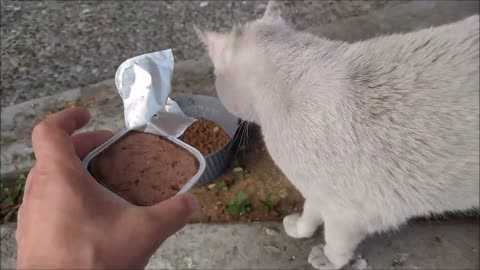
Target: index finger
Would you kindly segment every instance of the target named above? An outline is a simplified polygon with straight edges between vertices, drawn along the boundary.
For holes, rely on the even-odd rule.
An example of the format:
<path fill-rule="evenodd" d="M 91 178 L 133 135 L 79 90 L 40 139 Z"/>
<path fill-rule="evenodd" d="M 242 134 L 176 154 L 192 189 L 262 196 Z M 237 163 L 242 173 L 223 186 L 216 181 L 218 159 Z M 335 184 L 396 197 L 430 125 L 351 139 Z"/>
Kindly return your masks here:
<path fill-rule="evenodd" d="M 60 161 L 78 159 L 70 135 L 78 129 L 84 126 L 89 120 L 90 116 L 88 110 L 81 108 L 71 108 L 55 113 L 35 126 L 32 133 L 32 142 L 33 148 L 37 162 L 44 160 Z"/>

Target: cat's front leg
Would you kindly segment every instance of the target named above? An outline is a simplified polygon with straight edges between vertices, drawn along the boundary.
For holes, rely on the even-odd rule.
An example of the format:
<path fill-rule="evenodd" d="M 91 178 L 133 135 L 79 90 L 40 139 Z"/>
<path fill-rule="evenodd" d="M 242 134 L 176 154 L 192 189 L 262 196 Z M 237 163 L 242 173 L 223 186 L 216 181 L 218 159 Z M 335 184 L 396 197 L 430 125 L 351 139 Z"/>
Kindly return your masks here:
<path fill-rule="evenodd" d="M 283 219 L 283 223 L 286 234 L 293 238 L 307 238 L 313 236 L 316 230 L 323 222 L 323 220 L 320 211 L 318 210 L 318 206 L 313 205 L 311 201 L 307 199 L 304 204 L 304 208 L 302 214 L 297 213 L 287 216 Z"/>
<path fill-rule="evenodd" d="M 349 263 L 353 256 L 357 245 L 364 239 L 367 234 L 365 227 L 358 224 L 358 221 L 350 217 L 326 216 L 324 227 L 326 244 L 313 247 L 309 256 L 308 261 L 314 267 L 318 269 L 339 269 Z"/>

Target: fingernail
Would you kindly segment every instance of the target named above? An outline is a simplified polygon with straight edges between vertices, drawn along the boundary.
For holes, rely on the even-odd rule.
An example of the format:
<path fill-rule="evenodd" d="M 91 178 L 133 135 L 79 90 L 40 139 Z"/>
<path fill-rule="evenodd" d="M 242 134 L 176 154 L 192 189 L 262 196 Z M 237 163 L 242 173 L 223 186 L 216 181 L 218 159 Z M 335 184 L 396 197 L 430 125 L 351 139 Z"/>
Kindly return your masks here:
<path fill-rule="evenodd" d="M 193 212 L 197 210 L 199 206 L 196 198 L 193 194 L 189 193 L 188 193 L 185 195 L 189 206 L 192 211 Z"/>

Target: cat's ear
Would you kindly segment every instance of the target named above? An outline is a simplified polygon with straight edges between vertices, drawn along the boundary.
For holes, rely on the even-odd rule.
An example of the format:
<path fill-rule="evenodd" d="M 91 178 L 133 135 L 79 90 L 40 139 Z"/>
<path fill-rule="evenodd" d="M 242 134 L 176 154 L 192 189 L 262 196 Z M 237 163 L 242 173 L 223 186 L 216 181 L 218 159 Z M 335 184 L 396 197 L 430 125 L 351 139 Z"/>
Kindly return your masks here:
<path fill-rule="evenodd" d="M 223 34 L 215 32 L 206 31 L 200 30 L 197 26 L 193 25 L 194 29 L 196 33 L 207 48 L 209 56 L 214 64 L 215 65 L 219 63 L 223 53 L 228 43 L 229 38 L 227 34 Z"/>
<path fill-rule="evenodd" d="M 264 18 L 276 19 L 281 18 L 281 3 L 278 2 L 280 1 L 273 0 L 269 0 L 264 14 L 263 17 Z"/>

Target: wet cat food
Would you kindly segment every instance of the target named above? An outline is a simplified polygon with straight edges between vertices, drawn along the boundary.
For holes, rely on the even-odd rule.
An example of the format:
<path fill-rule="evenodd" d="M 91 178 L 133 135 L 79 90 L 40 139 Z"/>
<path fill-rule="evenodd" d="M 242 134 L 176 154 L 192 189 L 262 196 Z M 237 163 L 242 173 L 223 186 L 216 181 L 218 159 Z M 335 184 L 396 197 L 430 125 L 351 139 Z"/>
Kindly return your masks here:
<path fill-rule="evenodd" d="M 229 137 L 217 124 L 211 121 L 201 118 L 200 118 L 189 126 L 179 139 L 188 144 L 192 146 L 201 152 L 205 157 L 221 149 L 224 145 L 228 143 Z"/>
<path fill-rule="evenodd" d="M 141 206 L 148 206 L 156 204 L 173 196 L 197 173 L 199 166 L 198 161 L 191 153 L 177 145 L 161 137 L 147 133 L 137 132 L 129 132 L 128 134 L 102 152 L 91 161 L 89 169 L 93 176 L 103 185 L 121 197 L 133 204 Z"/>

